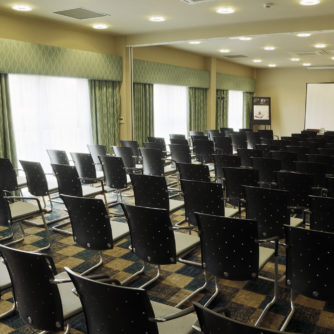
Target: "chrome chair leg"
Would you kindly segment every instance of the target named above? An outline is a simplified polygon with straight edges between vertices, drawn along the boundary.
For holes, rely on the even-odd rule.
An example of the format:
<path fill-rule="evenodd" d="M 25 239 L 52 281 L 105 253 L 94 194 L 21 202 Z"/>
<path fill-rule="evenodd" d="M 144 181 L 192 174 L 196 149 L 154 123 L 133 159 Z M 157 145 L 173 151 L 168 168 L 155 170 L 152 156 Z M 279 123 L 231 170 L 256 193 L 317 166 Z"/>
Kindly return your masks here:
<path fill-rule="evenodd" d="M 10 309 L 7 311 L 1 314 L 0 315 L 0 320 L 1 320 L 7 317 L 12 315 L 12 314 L 16 312 L 16 304 L 14 299 L 14 303 L 13 301 L 12 305 L 11 309 Z"/>
<path fill-rule="evenodd" d="M 88 274 L 102 265 L 103 263 L 102 253 L 100 251 L 99 254 L 100 259 L 98 263 L 89 268 L 80 274 L 83 276 L 87 275 Z"/>
<path fill-rule="evenodd" d="M 142 285 L 139 287 L 143 289 L 146 287 L 150 285 L 154 282 L 160 278 L 161 274 L 160 269 L 160 265 L 158 265 L 157 268 L 157 274 L 151 279 Z"/>
<path fill-rule="evenodd" d="M 214 293 L 204 305 L 204 307 L 208 307 L 217 296 L 219 293 L 219 289 L 217 279 L 215 276 L 215 291 Z"/>
<path fill-rule="evenodd" d="M 121 285 L 125 285 L 134 279 L 141 274 L 145 272 L 145 269 L 146 265 L 144 261 L 143 266 L 140 270 L 136 272 L 132 275 L 121 282 Z"/>
<path fill-rule="evenodd" d="M 290 305 L 291 309 L 290 312 L 284 322 L 280 329 L 280 331 L 285 331 L 285 330 L 289 323 L 295 311 L 294 298 L 294 294 L 292 290 L 291 289 L 290 296 Z"/>

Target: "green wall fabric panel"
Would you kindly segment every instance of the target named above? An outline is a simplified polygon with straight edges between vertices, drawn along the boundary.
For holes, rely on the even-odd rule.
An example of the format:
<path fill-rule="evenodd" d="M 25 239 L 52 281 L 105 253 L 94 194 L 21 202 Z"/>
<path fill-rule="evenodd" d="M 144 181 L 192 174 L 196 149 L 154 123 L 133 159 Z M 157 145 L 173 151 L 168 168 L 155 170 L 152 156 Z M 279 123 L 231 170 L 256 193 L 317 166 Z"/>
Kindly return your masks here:
<path fill-rule="evenodd" d="M 8 158 L 12 163 L 14 167 L 17 167 L 17 162 L 15 140 L 12 119 L 9 90 L 8 75 L 6 74 L 0 73 L 0 158 Z"/>
<path fill-rule="evenodd" d="M 64 76 L 85 78 L 105 80 L 122 81 L 122 57 L 90 52 L 86 51 L 62 48 L 18 41 L 5 39 L 0 39 L 0 71 L 8 73 L 36 74 L 43 75 Z"/>
<path fill-rule="evenodd" d="M 189 98 L 189 104 L 188 127 L 188 131 L 201 131 L 205 132 L 207 121 L 207 89 L 199 88 L 195 88 L 191 87 L 188 94 Z"/>
<path fill-rule="evenodd" d="M 252 92 L 244 92 L 243 95 L 243 128 L 251 128 L 251 124 L 252 108 L 252 99 L 254 95 L 254 93 Z"/>
<path fill-rule="evenodd" d="M 90 99 L 91 111 L 92 128 L 93 140 L 95 144 L 106 145 L 108 152 L 112 145 L 118 145 L 120 138 L 120 83 L 111 81 L 89 80 Z"/>
<path fill-rule="evenodd" d="M 133 111 L 134 116 L 133 125 L 133 135 L 135 141 L 136 139 L 141 147 L 145 141 L 146 142 L 148 136 L 153 136 L 154 134 L 153 102 L 153 84 L 135 83 L 134 82 L 133 89 L 134 108 Z"/>
<path fill-rule="evenodd" d="M 227 75 L 219 73 L 217 73 L 216 78 L 216 85 L 217 89 L 228 90 L 237 90 L 249 92 L 254 92 L 255 90 L 255 79 L 244 77 L 240 77 L 231 75 Z"/>
<path fill-rule="evenodd" d="M 218 129 L 229 126 L 228 125 L 228 91 L 226 90 L 216 90 L 216 129 Z"/>
<path fill-rule="evenodd" d="M 208 71 L 198 70 L 166 64 L 135 59 L 134 58 L 133 71 L 133 81 L 139 83 L 166 84 L 193 87 L 209 88 L 210 79 L 210 75 Z"/>

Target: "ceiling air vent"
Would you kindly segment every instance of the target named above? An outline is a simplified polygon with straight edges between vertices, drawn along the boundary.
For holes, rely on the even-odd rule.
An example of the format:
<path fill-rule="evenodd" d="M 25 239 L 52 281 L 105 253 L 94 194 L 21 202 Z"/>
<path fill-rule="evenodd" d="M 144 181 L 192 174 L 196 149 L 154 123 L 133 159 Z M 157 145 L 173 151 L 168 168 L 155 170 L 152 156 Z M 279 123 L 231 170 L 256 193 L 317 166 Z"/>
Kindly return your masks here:
<path fill-rule="evenodd" d="M 232 59 L 243 58 L 247 58 L 247 56 L 245 55 L 227 55 L 223 57 L 225 58 Z"/>
<path fill-rule="evenodd" d="M 109 16 L 109 14 L 103 13 L 99 13 L 82 8 L 76 8 L 72 9 L 54 12 L 56 14 L 62 15 L 76 19 L 81 20 L 85 19 L 96 18 L 100 17 Z"/>
<path fill-rule="evenodd" d="M 194 5 L 208 2 L 212 2 L 216 0 L 180 0 L 180 1 L 189 5 Z"/>
<path fill-rule="evenodd" d="M 317 51 L 302 51 L 294 53 L 298 56 L 314 56 L 318 55 Z"/>

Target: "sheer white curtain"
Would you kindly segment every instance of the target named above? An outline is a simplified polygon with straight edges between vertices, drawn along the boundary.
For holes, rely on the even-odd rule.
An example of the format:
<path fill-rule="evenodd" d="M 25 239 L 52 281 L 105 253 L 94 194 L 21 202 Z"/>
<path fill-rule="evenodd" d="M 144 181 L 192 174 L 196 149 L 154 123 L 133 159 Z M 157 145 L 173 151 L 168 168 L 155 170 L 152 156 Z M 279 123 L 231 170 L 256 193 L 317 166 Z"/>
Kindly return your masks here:
<path fill-rule="evenodd" d="M 157 85 L 154 85 L 154 135 L 157 137 L 164 137 L 166 142 L 169 143 L 169 134 L 187 134 L 187 124 L 188 102 L 188 88 L 183 86 L 163 85 Z"/>
<path fill-rule="evenodd" d="M 228 127 L 230 127 L 234 129 L 234 131 L 238 131 L 239 129 L 243 127 L 243 92 L 241 91 L 236 91 L 231 90 L 229 91 L 228 106 Z"/>
<path fill-rule="evenodd" d="M 9 75 L 10 94 L 12 109 L 15 137 L 17 149 L 18 159 L 36 161 L 41 162 L 46 172 L 51 170 L 49 159 L 46 152 L 47 149 L 56 149 L 65 150 L 68 152 L 87 152 L 87 144 L 92 143 L 88 80 L 84 79 L 45 76 L 27 75 Z"/>

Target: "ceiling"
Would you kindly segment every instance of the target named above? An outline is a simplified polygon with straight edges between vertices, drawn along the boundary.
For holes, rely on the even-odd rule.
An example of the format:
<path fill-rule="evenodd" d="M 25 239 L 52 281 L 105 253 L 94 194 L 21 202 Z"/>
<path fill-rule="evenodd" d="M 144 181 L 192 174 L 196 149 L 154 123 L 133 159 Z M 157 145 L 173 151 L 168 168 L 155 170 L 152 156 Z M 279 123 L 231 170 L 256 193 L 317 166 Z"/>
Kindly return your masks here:
<path fill-rule="evenodd" d="M 94 23 L 105 23 L 109 25 L 108 31 L 115 34 L 126 35 L 129 45 L 138 46 L 166 44 L 177 48 L 220 58 L 225 56 L 219 52 L 220 48 L 230 49 L 229 55 L 242 55 L 246 57 L 230 59 L 231 61 L 255 67 L 266 67 L 270 64 L 275 64 L 279 67 L 295 67 L 307 62 L 315 66 L 334 65 L 334 35 L 334 0 L 322 0 L 318 6 L 299 6 L 299 0 L 273 0 L 272 8 L 264 8 L 264 0 L 214 0 L 194 5 L 189 5 L 179 0 L 37 0 L 12 1 L 0 0 L 0 9 L 9 9 L 13 4 L 22 3 L 31 5 L 33 10 L 24 14 L 85 26 L 90 26 Z M 80 20 L 59 15 L 53 12 L 74 8 L 82 8 L 109 15 L 95 19 L 86 19 Z M 235 13 L 227 15 L 220 15 L 215 12 L 219 6 L 231 6 L 235 9 Z M 158 23 L 147 20 L 151 16 L 162 16 L 166 18 L 165 22 Z M 307 31 L 312 33 L 311 37 L 305 38 L 296 37 L 296 32 Z M 313 46 L 317 43 L 324 43 L 328 45 L 320 52 Z M 234 37 L 247 35 L 253 38 L 249 41 L 241 41 Z M 291 62 L 290 57 L 295 57 L 300 53 L 304 54 L 297 63 Z M 272 45 L 277 48 L 273 51 L 264 51 L 263 46 Z M 200 40 L 202 44 L 194 45 L 189 45 L 188 40 Z M 262 58 L 262 63 L 252 63 L 254 58 Z M 305 55 L 305 52 L 315 52 L 319 54 Z"/>

